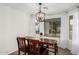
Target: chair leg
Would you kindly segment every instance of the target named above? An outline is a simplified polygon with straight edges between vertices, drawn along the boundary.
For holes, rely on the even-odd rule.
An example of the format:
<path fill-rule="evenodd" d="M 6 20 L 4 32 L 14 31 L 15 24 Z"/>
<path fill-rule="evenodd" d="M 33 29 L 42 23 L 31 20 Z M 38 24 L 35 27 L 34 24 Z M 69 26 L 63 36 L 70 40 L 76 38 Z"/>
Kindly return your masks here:
<path fill-rule="evenodd" d="M 58 46 L 56 49 L 58 55 Z"/>
<path fill-rule="evenodd" d="M 26 55 L 26 52 L 24 52 L 24 55 Z"/>
<path fill-rule="evenodd" d="M 24 55 L 26 55 L 26 50 L 24 50 Z"/>
<path fill-rule="evenodd" d="M 30 52 L 28 52 L 28 55 L 30 55 Z"/>
<path fill-rule="evenodd" d="M 55 56 L 58 52 L 58 48 L 57 44 L 55 44 L 54 49 L 55 49 L 54 54 Z"/>

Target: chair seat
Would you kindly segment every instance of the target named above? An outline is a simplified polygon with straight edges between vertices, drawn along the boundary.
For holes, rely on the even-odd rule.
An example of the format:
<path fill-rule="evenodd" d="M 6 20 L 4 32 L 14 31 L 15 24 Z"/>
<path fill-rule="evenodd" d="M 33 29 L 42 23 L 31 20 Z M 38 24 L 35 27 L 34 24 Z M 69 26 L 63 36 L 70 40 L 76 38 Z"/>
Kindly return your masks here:
<path fill-rule="evenodd" d="M 20 47 L 19 49 L 22 51 L 24 51 L 24 50 L 28 52 L 29 48 L 27 44 L 25 48 L 25 46 Z"/>
<path fill-rule="evenodd" d="M 40 54 L 41 54 L 46 51 L 48 50 L 46 46 L 44 46 L 40 48 Z"/>

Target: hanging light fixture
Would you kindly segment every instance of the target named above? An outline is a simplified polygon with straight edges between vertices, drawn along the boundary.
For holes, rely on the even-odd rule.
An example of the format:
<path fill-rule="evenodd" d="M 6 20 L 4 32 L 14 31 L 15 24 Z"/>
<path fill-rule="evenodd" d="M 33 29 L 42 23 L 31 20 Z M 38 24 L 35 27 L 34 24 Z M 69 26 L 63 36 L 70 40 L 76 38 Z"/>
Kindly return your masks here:
<path fill-rule="evenodd" d="M 45 13 L 41 11 L 41 7 L 42 3 L 39 3 L 39 11 L 40 12 L 36 13 L 36 20 L 39 22 L 43 22 L 45 19 Z"/>

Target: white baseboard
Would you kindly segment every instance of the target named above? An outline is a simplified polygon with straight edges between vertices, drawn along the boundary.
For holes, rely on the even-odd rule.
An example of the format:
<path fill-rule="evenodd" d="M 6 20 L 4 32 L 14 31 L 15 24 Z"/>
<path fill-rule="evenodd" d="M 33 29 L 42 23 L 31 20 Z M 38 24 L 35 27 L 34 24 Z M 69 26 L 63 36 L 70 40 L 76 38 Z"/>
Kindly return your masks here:
<path fill-rule="evenodd" d="M 15 51 L 11 51 L 9 54 L 8 52 L 8 55 L 16 51 L 18 50 L 13 50 Z"/>

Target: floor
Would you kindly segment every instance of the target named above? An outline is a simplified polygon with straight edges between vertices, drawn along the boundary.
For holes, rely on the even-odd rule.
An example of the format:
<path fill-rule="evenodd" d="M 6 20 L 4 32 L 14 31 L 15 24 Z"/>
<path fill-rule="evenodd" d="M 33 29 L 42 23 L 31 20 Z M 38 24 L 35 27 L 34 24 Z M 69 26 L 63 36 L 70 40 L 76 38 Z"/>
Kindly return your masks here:
<path fill-rule="evenodd" d="M 56 55 L 71 55 L 73 54 L 69 51 L 71 50 L 66 49 L 58 48 L 58 54 Z M 49 55 L 54 55 L 54 53 L 50 52 L 49 51 Z"/>
<path fill-rule="evenodd" d="M 56 55 L 72 55 L 72 53 L 69 53 L 71 52 L 67 49 L 58 48 L 58 54 Z M 14 52 L 8 55 L 18 55 L 16 50 L 15 52 Z M 54 55 L 54 53 L 53 52 L 49 52 L 49 55 Z M 20 53 L 23 54 L 23 52 Z M 52 49 L 51 48 L 51 50 L 52 50 Z"/>

